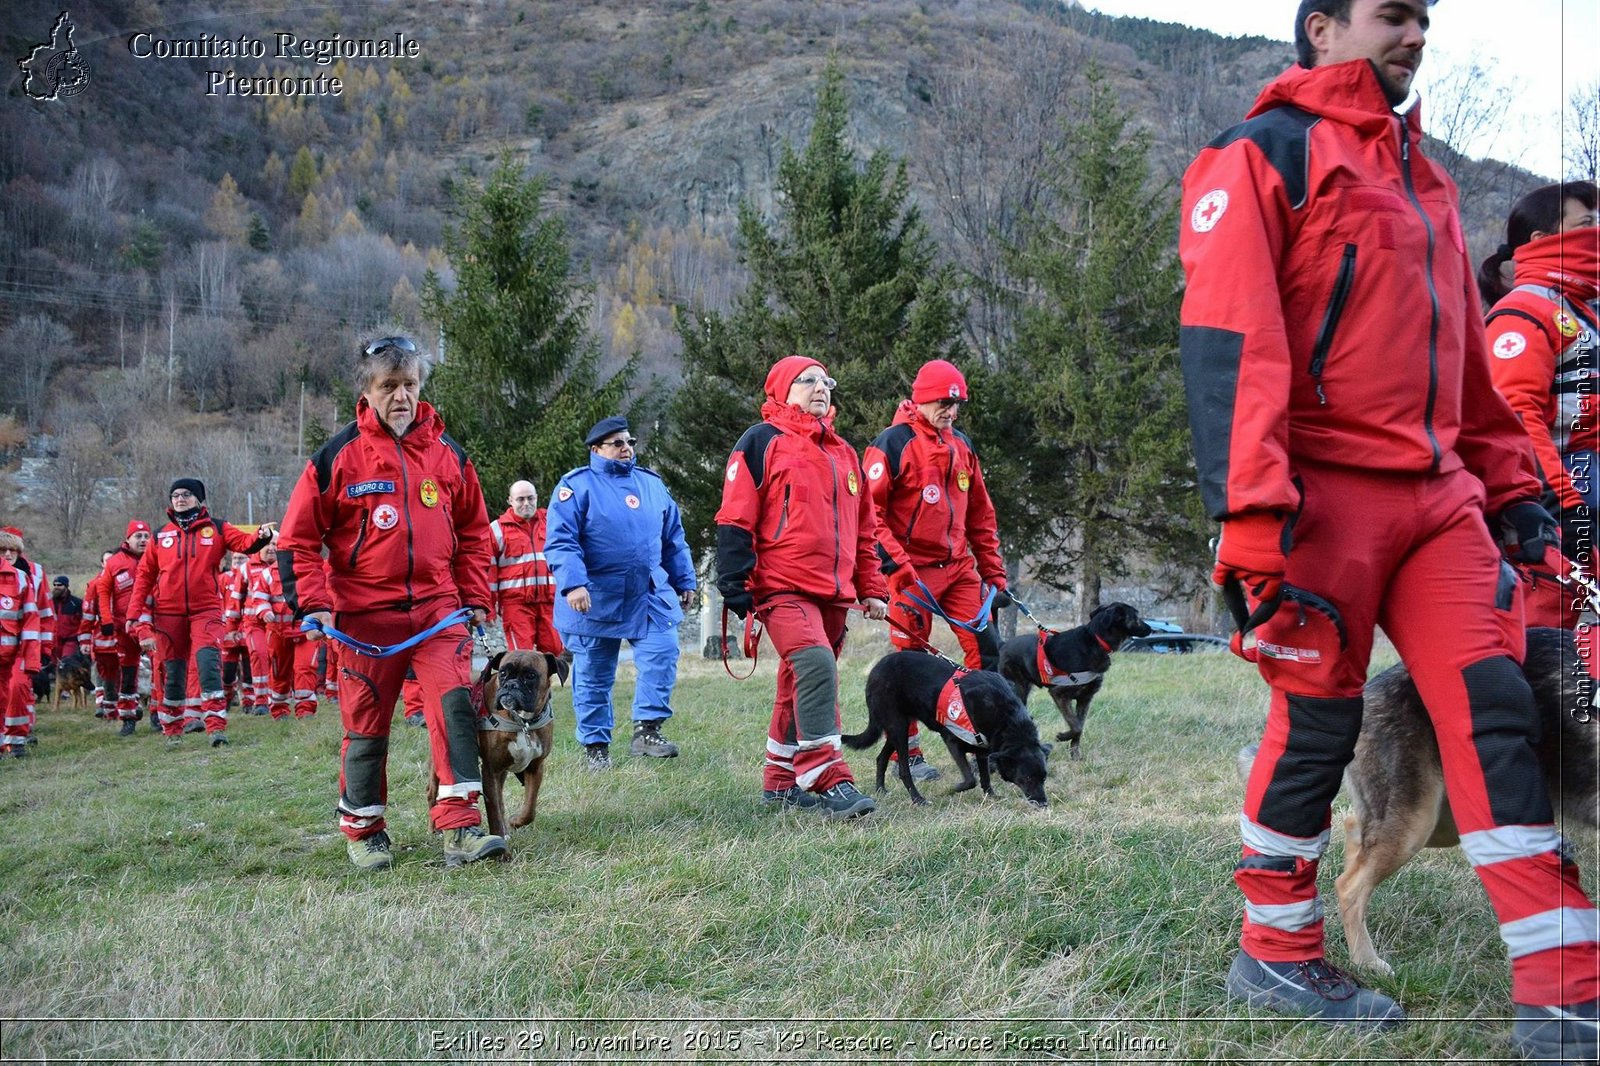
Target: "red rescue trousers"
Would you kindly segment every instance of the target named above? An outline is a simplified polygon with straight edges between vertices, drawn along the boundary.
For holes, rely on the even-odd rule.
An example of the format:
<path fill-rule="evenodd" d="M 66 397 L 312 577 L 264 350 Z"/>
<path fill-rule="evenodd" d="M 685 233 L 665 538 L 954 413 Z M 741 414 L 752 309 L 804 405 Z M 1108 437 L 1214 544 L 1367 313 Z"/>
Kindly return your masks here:
<path fill-rule="evenodd" d="M 387 797 L 387 749 L 393 713 L 408 667 L 414 671 L 421 689 L 433 771 L 439 782 L 437 799 L 430 812 L 434 829 L 443 830 L 477 825 L 481 818 L 476 805 L 481 788 L 476 714 L 469 695 L 472 640 L 464 624 L 456 624 L 404 652 L 376 659 L 348 647 L 340 648 L 340 711 L 345 733 L 341 757 L 339 813 L 341 831 L 356 840 L 383 830 Z M 414 605 L 411 609 L 392 608 L 334 615 L 334 626 L 357 640 L 388 647 L 424 630 L 457 608 L 455 601 L 439 598 Z"/>
<path fill-rule="evenodd" d="M 538 650 L 561 656 L 564 649 L 561 639 L 553 624 L 554 603 L 522 604 L 512 602 L 502 604 L 502 622 L 508 650 Z"/>
<path fill-rule="evenodd" d="M 1234 876 L 1246 899 L 1241 945 L 1248 954 L 1266 961 L 1296 961 L 1323 955 L 1323 913 L 1316 886 L 1317 864 L 1329 838 L 1331 804 L 1360 730 L 1362 697 L 1375 626 L 1382 626 L 1410 671 L 1436 731 L 1446 786 L 1463 849 L 1485 888 L 1512 961 L 1512 1001 L 1533 1006 L 1591 1001 L 1600 991 L 1597 917 L 1558 835 L 1531 739 L 1536 723 L 1531 690 L 1522 676 L 1523 620 L 1518 582 L 1488 533 L 1482 484 L 1464 469 L 1431 477 L 1302 465 L 1303 508 L 1294 526 L 1281 607 L 1256 633 L 1260 672 L 1272 689 L 1266 729 L 1247 786 L 1242 818 L 1243 854 Z"/>
<path fill-rule="evenodd" d="M 155 661 L 163 665 L 162 709 L 159 719 L 167 736 L 176 736 L 182 733 L 185 705 L 191 688 L 199 700 L 199 712 L 204 716 L 206 733 L 225 730 L 227 717 L 226 700 L 221 678 L 220 647 L 225 625 L 220 613 L 207 612 L 191 615 L 156 614 L 152 617 L 156 646 Z M 197 676 L 190 677 L 191 659 Z"/>
<path fill-rule="evenodd" d="M 843 757 L 836 662 L 845 640 L 847 612 L 846 605 L 819 602 L 796 594 L 785 594 L 763 603 L 756 612 L 781 660 L 777 672 L 776 691 L 768 738 L 763 787 L 768 790 L 784 790 L 795 785 L 819 793 L 841 782 L 853 782 L 853 777 Z"/>

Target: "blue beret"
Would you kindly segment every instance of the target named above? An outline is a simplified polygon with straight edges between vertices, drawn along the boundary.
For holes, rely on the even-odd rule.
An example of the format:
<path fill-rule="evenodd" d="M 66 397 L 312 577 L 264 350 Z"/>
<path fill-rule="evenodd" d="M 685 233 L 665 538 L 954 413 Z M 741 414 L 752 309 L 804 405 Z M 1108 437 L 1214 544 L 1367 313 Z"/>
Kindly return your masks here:
<path fill-rule="evenodd" d="M 584 443 L 589 446 L 597 445 L 610 436 L 620 431 L 627 432 L 629 428 L 627 418 L 620 416 L 609 416 L 596 423 L 589 431 L 585 439 Z"/>

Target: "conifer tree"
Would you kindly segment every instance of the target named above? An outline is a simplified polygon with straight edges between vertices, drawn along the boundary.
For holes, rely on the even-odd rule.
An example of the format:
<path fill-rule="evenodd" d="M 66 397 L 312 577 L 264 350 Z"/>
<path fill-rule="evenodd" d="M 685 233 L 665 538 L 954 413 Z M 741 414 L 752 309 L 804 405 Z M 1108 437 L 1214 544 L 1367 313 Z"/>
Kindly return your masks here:
<path fill-rule="evenodd" d="M 1176 345 L 1181 272 L 1171 244 L 1176 227 L 1176 197 L 1150 184 L 1148 133 L 1130 127 L 1130 115 L 1100 73 L 1090 72 L 1090 114 L 1069 132 L 1053 168 L 1063 214 L 1035 219 L 1030 240 L 1015 253 L 1015 272 L 1029 289 L 1015 344 L 1004 365 L 1002 389 L 1020 402 L 1006 429 L 1005 454 L 1024 468 L 1019 480 L 1028 487 L 1007 501 L 1014 520 L 1038 532 L 1031 551 L 1041 562 L 1040 577 L 1059 587 L 1074 587 L 1085 615 L 1097 604 L 1103 580 L 1127 574 L 1136 554 L 1201 570 L 1206 525 L 1196 504 L 1183 390 Z"/>
<path fill-rule="evenodd" d="M 441 327 L 445 357 L 431 377 L 424 395 L 438 408 L 451 435 L 463 445 L 475 463 L 492 509 L 516 479 L 531 478 L 545 494 L 564 471 L 588 461 L 582 434 L 599 418 L 619 412 L 636 369 L 634 360 L 605 381 L 599 376 L 600 345 L 588 329 L 591 293 L 575 274 L 564 223 L 542 209 L 543 178 L 525 175 L 511 155 L 505 155 L 483 185 L 463 180 L 454 189 L 460 224 L 447 229 L 443 244 L 455 271 L 455 287 L 447 291 L 435 271 L 427 272 L 422 295 L 423 314 Z"/>
<path fill-rule="evenodd" d="M 953 269 L 935 264 L 935 248 L 917 208 L 911 203 L 905 164 L 879 151 L 860 165 L 847 140 L 849 107 L 844 75 L 831 57 L 819 88 L 812 128 L 803 152 L 786 145 L 775 182 L 781 215 L 769 223 L 748 200 L 739 209 L 740 254 L 752 277 L 730 314 L 682 308 L 676 319 L 684 346 L 685 384 L 668 405 L 662 463 L 670 472 L 691 544 L 712 544 L 712 519 L 720 499 L 721 467 L 743 429 L 758 420 L 765 374 L 776 359 L 795 353 L 816 357 L 838 381 L 836 428 L 859 450 L 888 423 L 922 361 L 958 356 L 961 315 Z"/>

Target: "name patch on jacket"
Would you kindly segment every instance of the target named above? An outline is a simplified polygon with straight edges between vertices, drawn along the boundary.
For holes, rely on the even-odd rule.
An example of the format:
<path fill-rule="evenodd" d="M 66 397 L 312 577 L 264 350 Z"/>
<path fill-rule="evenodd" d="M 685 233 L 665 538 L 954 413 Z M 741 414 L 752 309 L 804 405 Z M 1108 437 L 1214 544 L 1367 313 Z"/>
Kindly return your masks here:
<path fill-rule="evenodd" d="M 370 494 L 385 493 L 393 493 L 396 488 L 396 482 L 388 480 L 369 480 L 347 487 L 347 497 L 351 499 Z"/>

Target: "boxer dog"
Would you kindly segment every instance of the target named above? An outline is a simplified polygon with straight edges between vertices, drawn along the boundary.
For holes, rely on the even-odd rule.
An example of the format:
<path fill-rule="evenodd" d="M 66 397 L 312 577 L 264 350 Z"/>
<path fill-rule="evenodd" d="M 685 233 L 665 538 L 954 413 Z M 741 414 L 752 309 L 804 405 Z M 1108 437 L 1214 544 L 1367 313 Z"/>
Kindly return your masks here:
<path fill-rule="evenodd" d="M 553 738 L 553 715 L 549 697 L 554 678 L 564 683 L 570 674 L 567 661 L 554 655 L 537 651 L 522 650 L 497 653 L 487 664 L 474 687 L 474 704 L 479 714 L 479 742 L 487 828 L 490 833 L 509 840 L 509 829 L 531 825 L 535 821 L 537 800 Z M 525 791 L 522 810 L 507 823 L 504 795 L 507 774 L 515 774 L 522 781 Z M 430 775 L 428 801 L 430 808 L 437 798 L 438 779 Z"/>

